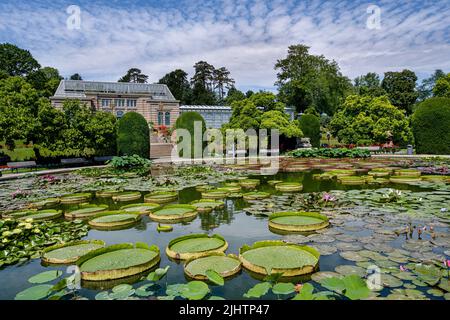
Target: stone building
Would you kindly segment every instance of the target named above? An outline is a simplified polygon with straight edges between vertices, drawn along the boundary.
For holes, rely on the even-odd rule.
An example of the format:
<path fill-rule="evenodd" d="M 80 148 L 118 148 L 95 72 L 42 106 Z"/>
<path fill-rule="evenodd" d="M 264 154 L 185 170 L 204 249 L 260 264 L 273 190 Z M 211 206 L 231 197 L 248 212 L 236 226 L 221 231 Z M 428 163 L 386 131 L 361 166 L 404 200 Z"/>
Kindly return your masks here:
<path fill-rule="evenodd" d="M 180 111 L 179 102 L 175 98 L 166 85 L 158 84 L 122 83 L 98 82 L 75 80 L 62 80 L 59 85 L 53 97 L 50 98 L 53 106 L 57 108 L 62 108 L 63 102 L 69 99 L 76 99 L 87 104 L 96 110 L 111 112 L 119 118 L 128 112 L 132 111 L 142 114 L 147 121 L 157 125 L 173 126 L 179 115 Z"/>

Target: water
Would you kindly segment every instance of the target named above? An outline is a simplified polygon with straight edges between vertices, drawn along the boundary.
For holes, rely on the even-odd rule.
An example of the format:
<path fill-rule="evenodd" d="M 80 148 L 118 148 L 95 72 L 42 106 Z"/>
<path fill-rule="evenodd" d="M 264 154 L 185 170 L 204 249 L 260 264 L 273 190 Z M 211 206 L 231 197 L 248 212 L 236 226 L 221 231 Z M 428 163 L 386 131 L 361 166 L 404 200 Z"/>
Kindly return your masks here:
<path fill-rule="evenodd" d="M 249 204 L 241 199 L 233 200 L 227 199 L 225 209 L 206 214 L 201 214 L 192 222 L 174 225 L 174 230 L 169 233 L 160 233 L 156 231 L 157 224 L 145 216 L 139 224 L 127 230 L 111 231 L 105 231 L 91 230 L 85 239 L 96 239 L 103 240 L 108 244 L 144 242 L 157 245 L 161 251 L 160 267 L 171 266 L 165 281 L 169 284 L 182 283 L 187 281 L 184 275 L 182 263 L 169 260 L 165 253 L 165 248 L 172 239 L 187 234 L 198 233 L 219 234 L 223 236 L 229 244 L 228 253 L 238 254 L 241 246 L 262 240 L 278 240 L 284 237 L 269 231 L 267 219 L 248 215 L 242 210 Z M 31 286 L 27 279 L 36 274 L 53 269 L 57 269 L 66 272 L 67 267 L 43 267 L 38 258 L 20 265 L 10 266 L 0 269 L 0 299 L 13 299 L 17 293 Z M 275 176 L 267 177 L 258 177 L 263 182 L 257 190 L 275 193 L 274 188 L 265 183 L 268 180 L 277 180 L 302 182 L 304 186 L 303 192 L 314 192 L 336 190 L 345 190 L 367 188 L 378 188 L 373 186 L 345 186 L 338 184 L 334 181 L 317 181 L 312 179 L 313 172 L 306 173 L 281 173 Z M 251 287 L 259 282 L 244 270 L 239 274 L 226 282 L 224 287 L 210 285 L 213 295 L 221 296 L 227 299 L 242 299 L 242 295 Z M 126 279 L 121 281 L 106 283 L 101 285 L 83 284 L 83 288 L 79 292 L 82 296 L 93 299 L 98 292 L 105 289 L 111 289 L 114 285 L 126 281 L 134 283 L 136 288 L 143 284 L 139 279 Z M 337 254 L 320 257 L 320 271 L 333 271 L 337 265 L 352 264 Z M 186 188 L 179 193 L 179 203 L 187 203 L 201 198 L 201 194 L 193 188 Z M 109 199 L 94 199 L 91 203 L 107 203 L 111 209 L 117 209 L 121 206 L 132 203 L 138 203 L 143 201 L 137 201 L 115 204 Z M 415 190 L 420 188 L 403 185 L 396 185 L 396 189 L 404 189 Z M 393 246 L 398 247 L 401 241 L 393 241 Z M 164 288 L 160 288 L 159 294 L 164 296 Z M 270 299 L 276 297 L 270 294 L 264 297 Z M 358 234 L 364 236 L 368 234 L 363 232 Z"/>

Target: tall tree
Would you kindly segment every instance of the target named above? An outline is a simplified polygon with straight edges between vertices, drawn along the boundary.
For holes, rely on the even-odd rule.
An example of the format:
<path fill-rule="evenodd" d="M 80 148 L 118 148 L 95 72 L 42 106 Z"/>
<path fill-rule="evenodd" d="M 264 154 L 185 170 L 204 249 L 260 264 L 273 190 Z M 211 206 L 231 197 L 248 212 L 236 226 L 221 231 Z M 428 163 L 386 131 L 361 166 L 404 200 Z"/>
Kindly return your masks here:
<path fill-rule="evenodd" d="M 214 89 L 218 90 L 219 97 L 222 101 L 224 99 L 225 93 L 225 89 L 229 90 L 235 84 L 235 80 L 230 77 L 231 72 L 224 67 L 221 67 L 221 68 L 213 70 L 213 77 Z"/>
<path fill-rule="evenodd" d="M 349 92 L 351 88 L 351 81 L 346 77 L 341 74 L 338 64 L 334 61 L 329 61 L 323 56 L 317 56 L 309 53 L 309 47 L 304 45 L 294 45 L 289 47 L 287 57 L 277 61 L 275 68 L 278 72 L 277 76 L 278 80 L 275 84 L 279 89 L 279 94 L 282 101 L 289 105 L 295 106 L 298 112 L 302 112 L 308 107 L 312 105 L 320 112 L 324 112 L 329 114 L 333 114 Z"/>
<path fill-rule="evenodd" d="M 416 84 L 417 78 L 416 74 L 412 71 L 408 70 L 404 70 L 400 72 L 387 72 L 382 82 L 382 87 L 387 93 L 390 100 L 393 105 L 405 111 L 409 114 L 412 112 L 412 107 L 418 98 L 419 94 L 416 90 Z"/>
<path fill-rule="evenodd" d="M 199 82 L 194 84 L 194 86 L 192 90 L 192 104 L 197 105 L 215 105 L 218 103 L 217 98 L 213 91 L 210 90 L 206 88 Z"/>
<path fill-rule="evenodd" d="M 227 94 L 227 98 L 226 96 L 225 102 L 227 105 L 231 105 L 234 101 L 240 101 L 246 99 L 246 95 L 244 93 L 233 86 L 228 90 Z"/>
<path fill-rule="evenodd" d="M 180 104 L 190 104 L 192 99 L 192 91 L 188 79 L 188 75 L 184 70 L 178 69 L 167 74 L 162 78 L 159 81 L 160 84 L 166 84 L 170 90 L 177 100 L 180 100 Z"/>
<path fill-rule="evenodd" d="M 419 92 L 418 101 L 423 101 L 433 96 L 433 90 L 436 84 L 436 83 L 440 78 L 445 77 L 445 73 L 442 70 L 438 69 L 428 78 L 424 79 L 421 84 L 417 88 L 418 94 Z"/>
<path fill-rule="evenodd" d="M 69 79 L 72 80 L 83 80 L 80 74 L 76 73 L 72 75 L 71 75 Z"/>
<path fill-rule="evenodd" d="M 147 83 L 149 76 L 144 74 L 143 74 L 141 70 L 137 68 L 132 68 L 127 71 L 127 73 L 123 77 L 118 80 L 118 82 L 140 83 Z"/>
<path fill-rule="evenodd" d="M 434 88 L 433 87 L 433 92 L 435 97 L 445 97 L 450 98 L 450 73 L 446 75 L 439 78 L 436 82 L 436 84 Z"/>
<path fill-rule="evenodd" d="M 191 78 L 191 82 L 193 85 L 197 84 L 201 84 L 205 89 L 212 90 L 213 73 L 215 69 L 214 66 L 204 61 L 198 61 L 194 66 L 195 73 L 193 77 Z"/>
<path fill-rule="evenodd" d="M 381 88 L 381 83 L 379 75 L 375 73 L 367 73 L 367 74 L 356 78 L 354 81 L 354 85 L 356 92 L 360 95 L 368 95 L 374 97 L 382 96 L 386 94 L 385 90 Z"/>
<path fill-rule="evenodd" d="M 27 76 L 27 80 L 43 97 L 48 97 L 52 96 L 55 92 L 60 82 L 64 78 L 60 76 L 60 75 L 58 70 L 54 68 L 50 67 L 45 67 L 31 73 Z"/>
<path fill-rule="evenodd" d="M 7 43 L 3 43 L 5 44 L 0 44 L 0 71 L 3 71 L 10 76 L 26 76 L 32 72 L 38 70 L 40 67 L 39 63 L 35 60 L 29 51 L 20 48 L 14 45 Z"/>

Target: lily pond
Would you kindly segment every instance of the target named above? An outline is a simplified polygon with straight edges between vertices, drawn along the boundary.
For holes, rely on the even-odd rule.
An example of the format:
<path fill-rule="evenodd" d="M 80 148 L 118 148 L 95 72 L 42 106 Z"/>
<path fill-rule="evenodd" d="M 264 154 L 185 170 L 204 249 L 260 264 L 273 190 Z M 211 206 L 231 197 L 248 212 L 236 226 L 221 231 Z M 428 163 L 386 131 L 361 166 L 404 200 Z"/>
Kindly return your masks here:
<path fill-rule="evenodd" d="M 450 232 L 450 178 L 445 160 L 433 159 L 413 162 L 384 158 L 360 160 L 339 160 L 282 158 L 279 173 L 265 176 L 265 164 L 197 165 L 170 166 L 154 165 L 149 173 L 138 171 L 121 172 L 108 168 L 87 168 L 75 173 L 35 177 L 0 182 L 0 300 L 21 299 L 90 299 L 94 300 L 135 299 L 155 300 L 180 299 L 282 299 L 306 300 L 323 299 L 424 299 L 441 300 L 450 298 Z"/>

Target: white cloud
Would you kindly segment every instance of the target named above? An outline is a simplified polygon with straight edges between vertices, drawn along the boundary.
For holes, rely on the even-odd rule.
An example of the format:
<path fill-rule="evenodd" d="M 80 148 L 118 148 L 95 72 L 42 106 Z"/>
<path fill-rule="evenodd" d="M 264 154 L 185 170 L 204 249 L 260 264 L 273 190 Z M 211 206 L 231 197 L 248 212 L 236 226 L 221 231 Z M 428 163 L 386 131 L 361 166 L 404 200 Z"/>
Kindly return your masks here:
<path fill-rule="evenodd" d="M 450 72 L 450 3 L 445 0 L 425 4 L 420 1 L 381 1 L 381 30 L 368 30 L 366 24 L 368 3 L 361 1 L 254 1 L 232 0 L 212 1 L 181 1 L 177 7 L 154 7 L 107 5 L 93 4 L 89 2 L 80 5 L 82 12 L 81 30 L 67 30 L 66 25 L 66 6 L 39 1 L 15 2 L 7 0 L 0 4 L 0 42 L 11 42 L 30 50 L 43 65 L 55 66 L 66 76 L 76 72 L 81 73 L 86 79 L 115 81 L 130 67 L 138 67 L 151 75 L 151 81 L 156 81 L 166 73 L 176 68 L 182 68 L 192 74 L 192 66 L 196 61 L 205 60 L 217 66 L 225 66 L 229 68 L 239 87 L 272 88 L 276 78 L 276 72 L 273 68 L 276 60 L 285 57 L 289 44 L 303 43 L 311 47 L 311 52 L 323 55 L 338 62 L 344 74 L 352 78 L 371 71 L 382 73 L 389 70 L 411 69 L 422 75 L 428 74 L 439 68 Z"/>

